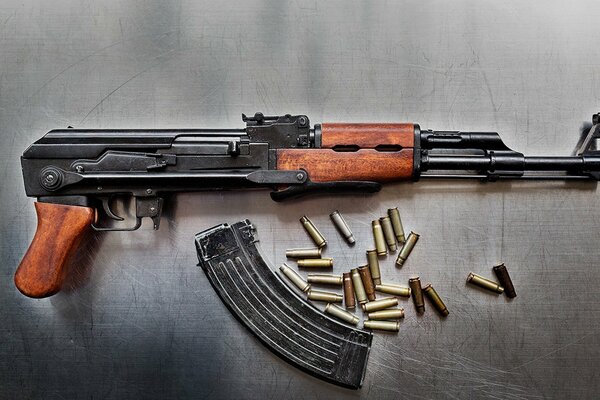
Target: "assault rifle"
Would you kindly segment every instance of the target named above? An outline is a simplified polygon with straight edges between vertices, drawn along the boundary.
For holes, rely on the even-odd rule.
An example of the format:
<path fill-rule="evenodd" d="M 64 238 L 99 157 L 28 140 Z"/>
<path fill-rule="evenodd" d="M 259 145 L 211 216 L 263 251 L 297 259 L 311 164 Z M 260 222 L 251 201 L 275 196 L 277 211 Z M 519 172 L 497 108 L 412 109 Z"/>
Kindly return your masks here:
<path fill-rule="evenodd" d="M 37 231 L 15 274 L 15 284 L 24 295 L 39 298 L 49 296 L 59 291 L 66 275 L 68 263 L 88 228 L 99 230 L 134 230 L 139 228 L 143 217 L 150 217 L 158 230 L 165 195 L 175 192 L 266 187 L 272 188 L 271 197 L 277 201 L 312 193 L 377 192 L 385 182 L 427 178 L 475 178 L 487 181 L 506 179 L 567 179 L 600 180 L 600 153 L 594 145 L 600 138 L 599 114 L 594 115 L 591 129 L 575 155 L 560 157 L 529 157 L 508 148 L 496 132 L 458 132 L 423 130 L 414 123 L 327 123 L 311 126 L 307 115 L 266 116 L 257 112 L 253 117 L 241 116 L 247 127 L 240 129 L 102 129 L 68 129 L 52 130 L 26 150 L 21 159 L 26 195 L 37 198 L 35 205 L 38 221 Z M 111 207 L 114 196 L 132 196 L 135 204 L 135 221 L 129 226 Z"/>

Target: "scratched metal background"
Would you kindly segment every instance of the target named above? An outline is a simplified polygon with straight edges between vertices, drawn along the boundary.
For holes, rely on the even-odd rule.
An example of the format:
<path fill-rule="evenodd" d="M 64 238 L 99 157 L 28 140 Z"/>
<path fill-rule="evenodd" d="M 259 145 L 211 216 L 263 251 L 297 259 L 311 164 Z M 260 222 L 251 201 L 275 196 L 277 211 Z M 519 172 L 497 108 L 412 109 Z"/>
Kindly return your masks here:
<path fill-rule="evenodd" d="M 577 142 L 581 126 L 598 110 L 600 85 L 597 18 L 600 12 L 598 1 L 561 2 L 483 1 L 384 2 L 246 1 L 233 6 L 212 1 L 3 1 L 0 5 L 0 169 L 1 173 L 0 398 L 346 398 L 597 398 L 600 388 L 600 271 L 598 267 L 600 211 L 595 184 L 499 183 L 495 184 L 426 182 L 390 185 L 378 195 L 311 199 L 289 204 L 272 204 L 266 192 L 181 194 L 168 205 L 160 231 L 154 233 L 148 224 L 135 233 L 111 233 L 95 237 L 65 292 L 44 301 L 22 297 L 12 285 L 12 274 L 36 229 L 33 201 L 24 196 L 18 157 L 27 145 L 54 127 L 241 127 L 240 112 L 307 113 L 313 121 L 414 121 L 432 129 L 497 130 L 511 147 L 530 154 L 568 154 Z M 390 258 L 383 265 L 384 279 L 403 283 L 414 273 L 436 286 L 451 311 L 444 322 L 430 310 L 417 318 L 410 303 L 399 334 L 376 334 L 363 390 L 349 391 L 320 381 L 287 365 L 258 343 L 224 308 L 196 263 L 192 234 L 219 223 L 248 217 L 256 224 L 264 250 L 275 265 L 283 261 L 284 248 L 310 244 L 296 219 L 309 214 L 331 241 L 326 252 L 336 258 L 336 273 L 364 262 L 363 250 L 371 244 L 369 222 L 391 206 L 400 206 L 406 227 L 423 235 L 405 268 L 396 271 Z M 491 265 L 501 259 L 509 266 L 519 295 L 513 302 L 464 285 L 469 270 L 491 276 Z M 359 245 L 347 248 L 328 221 L 328 212 L 341 209 L 354 229 Z"/>

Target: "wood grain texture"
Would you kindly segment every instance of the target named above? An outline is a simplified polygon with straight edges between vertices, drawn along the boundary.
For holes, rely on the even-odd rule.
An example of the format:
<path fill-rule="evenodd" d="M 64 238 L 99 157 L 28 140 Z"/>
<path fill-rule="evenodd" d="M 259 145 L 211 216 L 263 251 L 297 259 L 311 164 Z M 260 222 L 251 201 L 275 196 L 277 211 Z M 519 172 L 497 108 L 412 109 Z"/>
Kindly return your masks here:
<path fill-rule="evenodd" d="M 335 146 L 357 146 L 361 148 L 374 148 L 381 145 L 398 145 L 404 148 L 410 148 L 414 146 L 414 124 L 410 123 L 323 123 L 321 127 L 322 137 L 322 148 L 332 148 Z"/>
<path fill-rule="evenodd" d="M 381 152 L 371 149 L 364 149 L 353 152 L 338 152 L 328 149 L 282 149 L 277 151 L 277 169 L 288 170 L 294 170 L 303 169 L 307 171 L 311 180 L 317 182 L 358 180 L 384 182 L 411 179 L 413 171 L 413 149 L 406 149 L 396 152 Z"/>
<path fill-rule="evenodd" d="M 86 231 L 94 220 L 95 214 L 94 208 L 37 202 L 35 204 L 38 222 L 37 229 L 33 239 L 15 274 L 14 280 L 16 286 L 24 295 L 35 298 L 41 298 L 51 296 L 59 291 L 65 279 L 70 258 L 74 254 Z"/>

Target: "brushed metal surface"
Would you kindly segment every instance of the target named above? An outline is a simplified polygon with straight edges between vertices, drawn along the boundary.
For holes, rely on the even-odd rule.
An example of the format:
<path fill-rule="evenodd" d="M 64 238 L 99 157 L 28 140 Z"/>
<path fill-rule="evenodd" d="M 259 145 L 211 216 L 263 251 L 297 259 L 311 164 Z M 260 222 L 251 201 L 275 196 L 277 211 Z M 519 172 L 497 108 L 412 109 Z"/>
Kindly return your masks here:
<path fill-rule="evenodd" d="M 580 128 L 600 106 L 598 34 L 594 18 L 600 11 L 598 1 L 559 2 L 485 1 L 426 2 L 248 1 L 233 5 L 201 1 L 120 1 L 64 0 L 28 2 L 5 0 L 0 5 L 0 258 L 0 398 L 387 398 L 595 398 L 600 391 L 600 296 L 599 241 L 600 209 L 595 185 L 583 183 L 512 183 L 426 182 L 390 185 L 374 196 L 322 197 L 281 204 L 271 202 L 266 191 L 177 195 L 167 206 L 160 230 L 155 233 L 147 221 L 139 232 L 96 235 L 65 292 L 46 300 L 33 300 L 20 295 L 12 283 L 12 275 L 36 228 L 33 200 L 24 196 L 18 158 L 27 145 L 54 127 L 239 127 L 241 112 L 306 113 L 314 121 L 414 121 L 429 129 L 498 130 L 509 146 L 528 154 L 568 154 L 577 142 Z M 306 213 L 330 241 L 325 254 L 335 258 L 334 274 L 365 263 L 364 249 L 372 246 L 370 222 L 398 205 L 406 231 L 416 230 L 422 236 L 403 269 L 395 269 L 393 255 L 381 262 L 382 280 L 404 284 L 415 273 L 434 285 L 451 313 L 444 321 L 428 306 L 425 316 L 417 317 L 409 300 L 399 299 L 407 311 L 399 334 L 376 334 L 363 389 L 352 392 L 317 380 L 285 364 L 256 341 L 225 309 L 197 265 L 192 234 L 219 223 L 249 218 L 257 225 L 263 248 L 275 266 L 284 261 L 285 248 L 311 246 L 297 219 Z M 464 282 L 469 270 L 493 278 L 491 268 L 498 259 L 506 262 L 519 296 L 512 301 L 470 287 Z M 350 249 L 327 217 L 335 208 L 344 214 L 358 242 Z"/>

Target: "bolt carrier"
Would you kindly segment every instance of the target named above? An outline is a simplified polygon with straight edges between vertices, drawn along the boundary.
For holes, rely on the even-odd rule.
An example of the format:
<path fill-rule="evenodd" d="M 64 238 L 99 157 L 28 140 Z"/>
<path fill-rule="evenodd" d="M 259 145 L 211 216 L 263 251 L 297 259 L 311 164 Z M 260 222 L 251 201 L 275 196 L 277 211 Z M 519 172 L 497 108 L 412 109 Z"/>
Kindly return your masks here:
<path fill-rule="evenodd" d="M 383 293 L 390 294 L 397 296 L 406 297 L 411 297 L 411 288 L 392 284 L 375 284 L 375 290 Z"/>
<path fill-rule="evenodd" d="M 373 220 L 372 223 L 372 228 L 374 239 L 376 249 L 378 256 L 383 256 L 387 255 L 387 249 L 382 228 L 379 220 Z"/>
<path fill-rule="evenodd" d="M 352 280 L 351 273 L 347 272 L 343 274 L 343 285 L 344 297 L 345 305 L 347 309 L 354 309 L 356 304 L 355 299 L 354 286 Z"/>
<path fill-rule="evenodd" d="M 332 285 L 342 285 L 343 279 L 341 275 L 321 274 L 317 274 L 309 273 L 307 277 L 308 283 L 323 284 Z"/>
<path fill-rule="evenodd" d="M 343 299 L 342 295 L 330 292 L 321 291 L 309 289 L 307 294 L 308 300 L 318 301 L 322 301 L 332 303 L 342 303 Z"/>
<path fill-rule="evenodd" d="M 378 330 L 391 331 L 398 332 L 400 326 L 398 321 L 379 321 L 365 320 L 363 324 L 365 329 Z"/>
<path fill-rule="evenodd" d="M 403 318 L 405 316 L 403 308 L 398 308 L 396 309 L 386 309 L 369 313 L 367 315 L 369 320 L 395 320 Z"/>
<path fill-rule="evenodd" d="M 289 258 L 301 259 L 310 258 L 320 258 L 322 253 L 322 248 L 298 248 L 296 249 L 286 249 L 286 257 Z"/>
<path fill-rule="evenodd" d="M 358 271 L 360 275 L 368 300 L 372 301 L 376 299 L 375 293 L 375 289 L 370 272 L 369 266 L 363 266 L 358 268 Z"/>
<path fill-rule="evenodd" d="M 403 226 L 401 221 L 400 214 L 397 208 L 389 208 L 388 211 L 388 215 L 391 221 L 392 225 L 397 241 L 401 244 L 405 242 L 405 236 Z"/>
<path fill-rule="evenodd" d="M 437 293 L 431 284 L 427 284 L 422 290 L 432 303 L 437 311 L 443 316 L 448 316 L 449 312 L 446 306 Z"/>
<path fill-rule="evenodd" d="M 337 210 L 330 214 L 330 218 L 338 230 L 349 244 L 355 244 L 355 239 L 353 234 L 347 223 L 342 215 Z"/>
<path fill-rule="evenodd" d="M 414 277 L 409 279 L 409 284 L 412 294 L 413 302 L 415 306 L 416 310 L 418 314 L 423 314 L 425 310 L 424 302 L 420 279 L 419 277 Z"/>
<path fill-rule="evenodd" d="M 308 291 L 310 288 L 310 284 L 305 281 L 297 272 L 290 268 L 287 264 L 283 263 L 279 270 L 299 289 L 304 292 Z"/>
<path fill-rule="evenodd" d="M 356 298 L 360 304 L 365 304 L 368 300 L 362 280 L 359 272 L 357 268 L 351 270 L 351 276 Z"/>
<path fill-rule="evenodd" d="M 313 223 L 309 219 L 307 216 L 303 216 L 300 220 L 301 224 L 312 239 L 317 247 L 321 248 L 325 246 L 327 242 L 323 235 L 319 231 Z"/>
<path fill-rule="evenodd" d="M 379 264 L 378 257 L 376 250 L 367 250 L 366 253 L 371 274 L 372 279 L 374 284 L 381 284 L 381 277 L 380 268 Z"/>
<path fill-rule="evenodd" d="M 359 321 L 359 317 L 353 314 L 334 304 L 328 303 L 325 309 L 325 313 L 329 314 L 348 323 L 353 325 L 357 325 Z"/>
<path fill-rule="evenodd" d="M 506 290 L 504 292 L 508 298 L 513 298 L 517 296 L 512 281 L 508 272 L 503 262 L 493 267 L 493 270 L 501 286 Z"/>
<path fill-rule="evenodd" d="M 398 304 L 398 299 L 394 297 L 385 298 L 378 300 L 369 302 L 362 305 L 363 311 L 367 312 L 367 313 L 397 306 Z"/>
<path fill-rule="evenodd" d="M 333 267 L 333 259 L 331 258 L 320 258 L 318 259 L 301 259 L 297 260 L 298 267 L 313 268 L 329 268 Z"/>
<path fill-rule="evenodd" d="M 498 294 L 502 294 L 504 292 L 504 288 L 497 283 L 491 280 L 470 272 L 467 278 L 467 282 L 488 290 L 494 292 Z"/>
<path fill-rule="evenodd" d="M 396 265 L 400 267 L 404 264 L 406 260 L 409 256 L 418 240 L 421 236 L 411 231 L 409 235 L 399 253 L 396 261 Z"/>
<path fill-rule="evenodd" d="M 391 252 L 395 252 L 397 250 L 396 239 L 390 218 L 386 216 L 379 219 L 381 225 L 385 240 Z"/>

